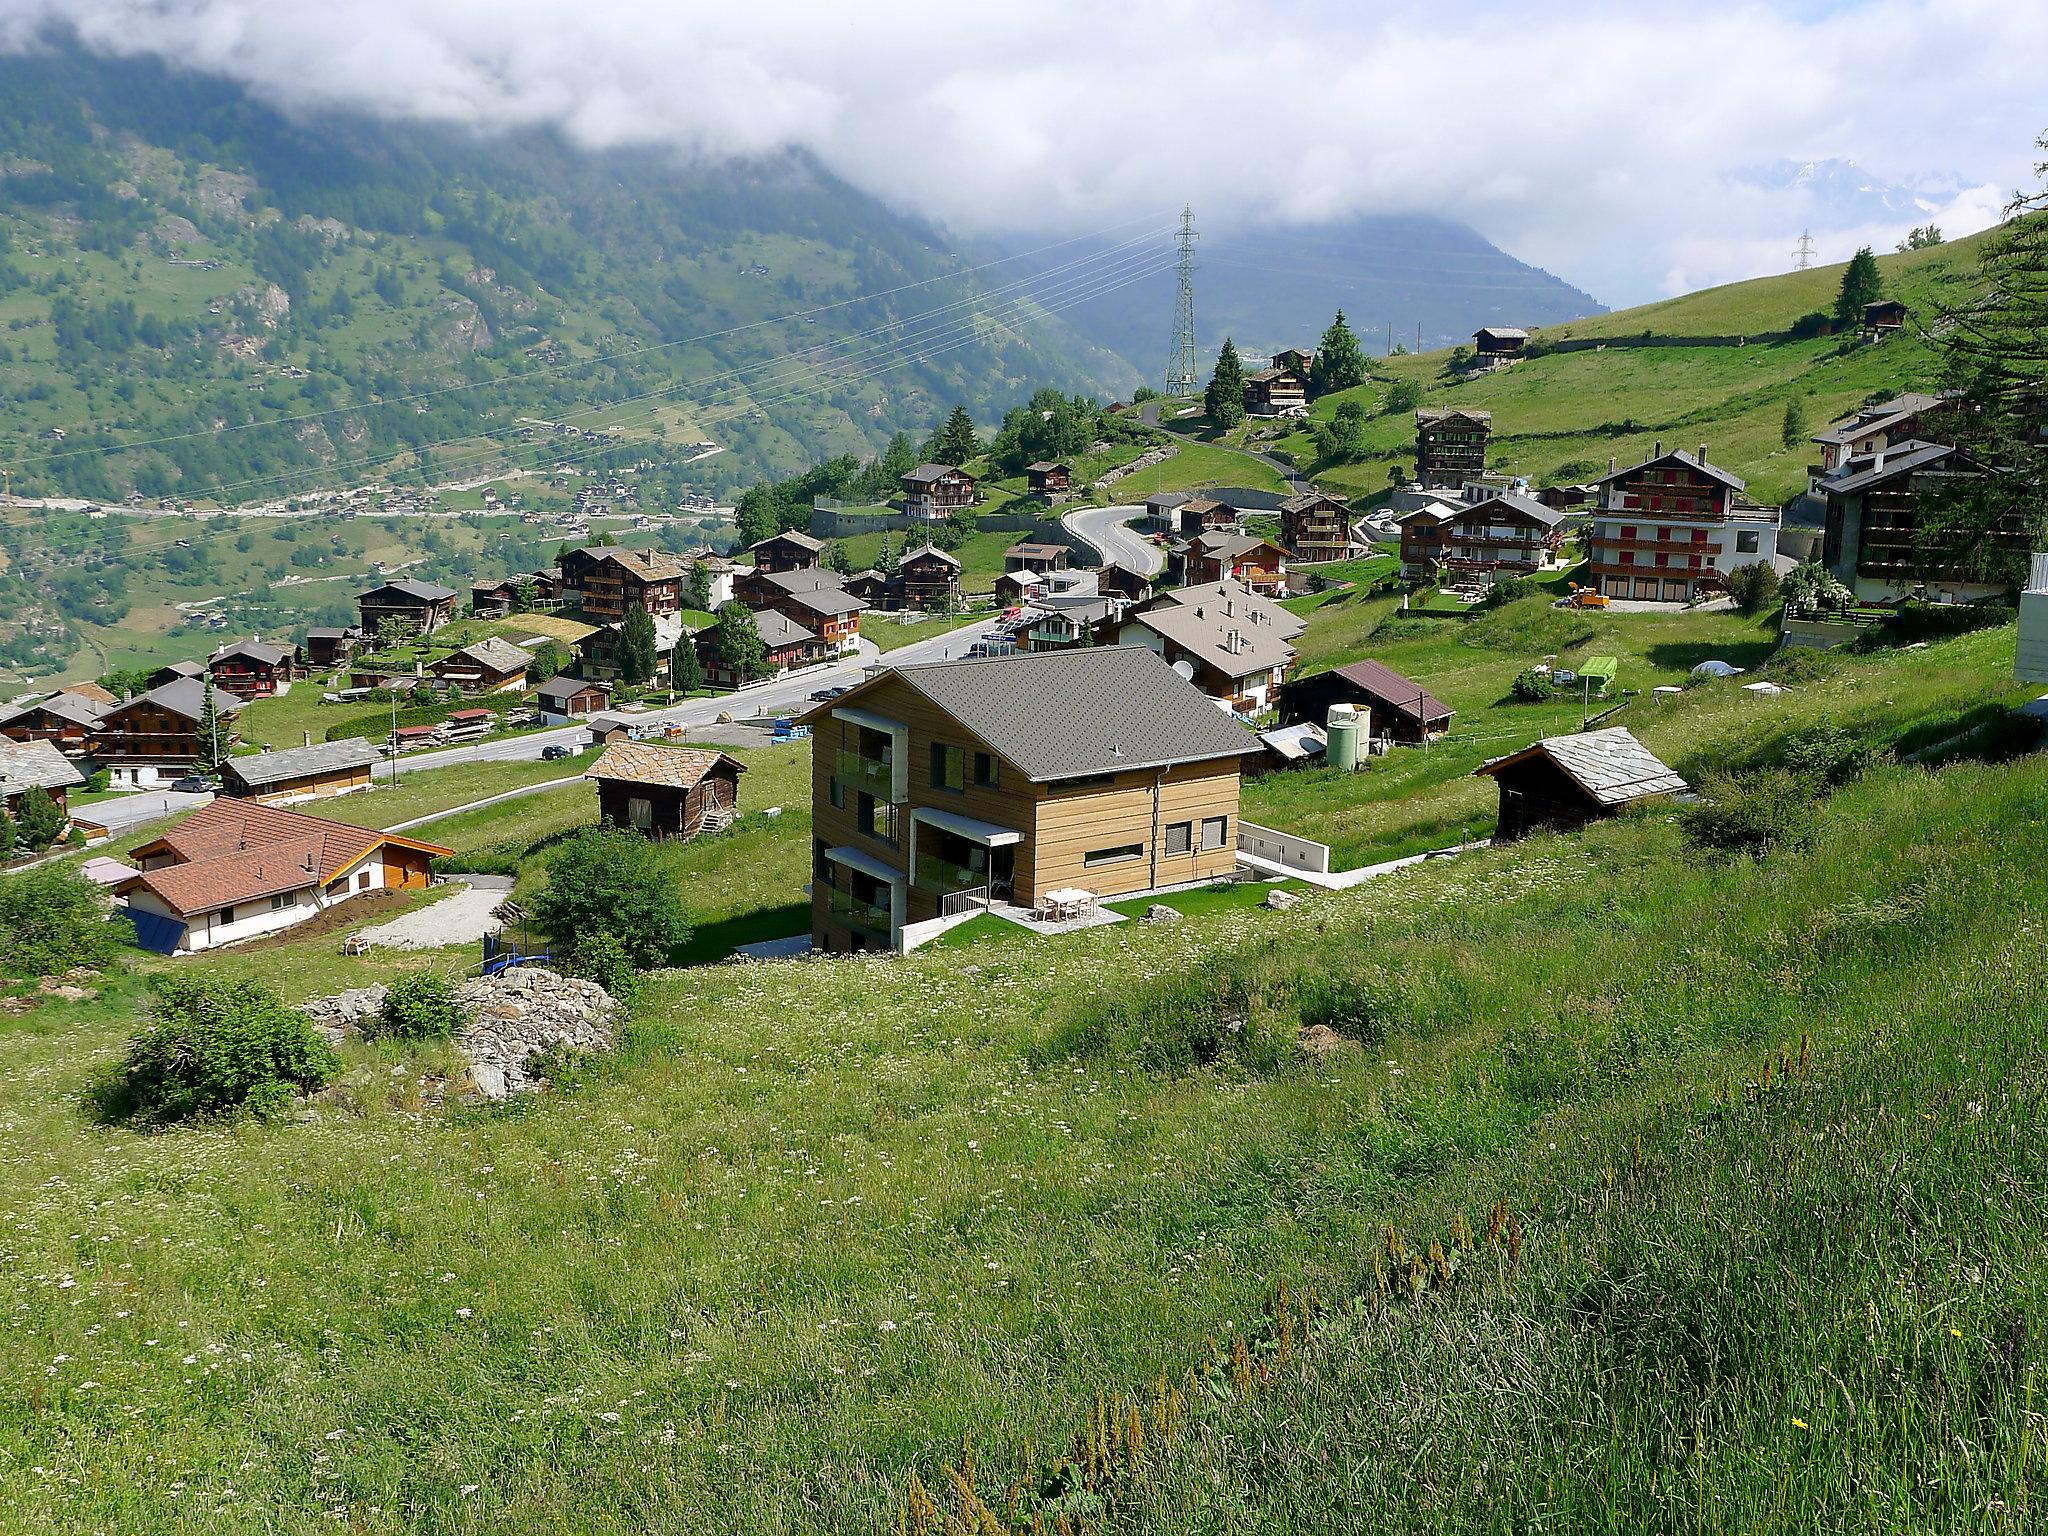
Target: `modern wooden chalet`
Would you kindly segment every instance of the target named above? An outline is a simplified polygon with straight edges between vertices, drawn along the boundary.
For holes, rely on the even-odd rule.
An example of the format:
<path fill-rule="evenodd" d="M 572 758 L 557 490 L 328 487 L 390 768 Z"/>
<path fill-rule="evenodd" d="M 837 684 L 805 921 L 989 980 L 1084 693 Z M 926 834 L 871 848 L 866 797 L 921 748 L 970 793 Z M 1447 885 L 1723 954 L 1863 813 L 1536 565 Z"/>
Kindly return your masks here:
<path fill-rule="evenodd" d="M 113 706 L 109 701 L 70 688 L 0 714 L 0 737 L 17 744 L 48 742 L 69 760 L 82 761 L 91 757 L 96 746 L 100 719 Z"/>
<path fill-rule="evenodd" d="M 1198 586 L 1227 580 L 1238 582 L 1252 592 L 1267 598 L 1286 594 L 1289 551 L 1271 540 L 1219 529 L 1193 538 L 1177 552 L 1176 564 L 1181 585 Z"/>
<path fill-rule="evenodd" d="M 1563 542 L 1565 516 L 1528 497 L 1510 492 L 1459 508 L 1441 526 L 1441 564 L 1452 572 L 1466 575 L 1499 576 L 1535 573 L 1555 561 Z"/>
<path fill-rule="evenodd" d="M 772 609 L 762 609 L 753 615 L 765 654 L 759 671 L 743 677 L 723 655 L 720 646 L 720 626 L 713 624 L 700 631 L 695 638 L 700 667 L 708 684 L 714 687 L 732 688 L 827 659 L 830 653 L 825 642 L 812 631 Z"/>
<path fill-rule="evenodd" d="M 240 697 L 221 689 L 211 690 L 216 720 L 212 726 L 203 726 L 207 686 L 201 679 L 181 678 L 110 707 L 98 720 L 93 751 L 95 763 L 107 769 L 115 783 L 144 787 L 191 772 L 203 758 L 227 755 L 239 738 L 232 718 L 244 705 Z"/>
<path fill-rule="evenodd" d="M 1416 411 L 1416 480 L 1425 490 L 1456 489 L 1467 481 L 1485 473 L 1487 445 L 1492 419 L 1489 411 L 1430 408 Z"/>
<path fill-rule="evenodd" d="M 729 825 L 738 812 L 738 779 L 746 767 L 734 757 L 718 751 L 613 740 L 584 776 L 598 786 L 600 820 L 605 824 L 635 831 L 652 838 L 685 840 Z"/>
<path fill-rule="evenodd" d="M 664 553 L 606 546 L 570 551 L 561 562 L 566 592 L 586 614 L 600 621 L 619 621 L 637 604 L 654 617 L 679 611 L 688 572 L 680 562 Z"/>
<path fill-rule="evenodd" d="M 805 716 L 813 739 L 812 935 L 819 951 L 905 948 L 905 928 L 992 902 L 1039 908 L 1049 892 L 1078 889 L 1104 899 L 1223 876 L 1235 868 L 1240 763 L 1260 744 L 1157 656 L 1144 648 L 1112 645 L 888 669 Z"/>
<path fill-rule="evenodd" d="M 851 652 L 859 648 L 860 614 L 870 605 L 847 590 L 843 576 L 826 568 L 819 567 L 777 572 L 750 572 L 737 582 L 737 600 L 757 614 L 774 612 L 798 625 L 817 638 L 831 653 Z"/>
<path fill-rule="evenodd" d="M 802 532 L 790 530 L 777 533 L 752 545 L 746 552 L 752 557 L 754 570 L 766 573 L 783 572 L 817 568 L 820 564 L 825 542 Z"/>
<path fill-rule="evenodd" d="M 288 688 L 299 674 L 299 658 L 296 646 L 283 646 L 253 638 L 224 647 L 213 654 L 206 665 L 207 674 L 217 687 L 227 689 L 244 698 L 268 697 Z"/>
<path fill-rule="evenodd" d="M 523 686 L 528 665 L 533 659 L 532 653 L 499 636 L 490 636 L 438 659 L 430 665 L 429 672 L 444 682 L 469 693 L 488 692 Z"/>
<path fill-rule="evenodd" d="M 1247 375 L 1244 380 L 1243 401 L 1246 414 L 1259 417 L 1273 417 L 1304 412 L 1307 404 L 1307 378 L 1285 367 L 1273 366 Z"/>

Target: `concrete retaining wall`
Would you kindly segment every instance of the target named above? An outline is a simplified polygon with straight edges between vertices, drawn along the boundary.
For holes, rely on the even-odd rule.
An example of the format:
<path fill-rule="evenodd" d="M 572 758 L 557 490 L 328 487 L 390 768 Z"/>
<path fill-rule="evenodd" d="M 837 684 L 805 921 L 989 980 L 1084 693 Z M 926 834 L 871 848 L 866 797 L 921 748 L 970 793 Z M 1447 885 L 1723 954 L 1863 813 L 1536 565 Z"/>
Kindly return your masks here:
<path fill-rule="evenodd" d="M 1329 846 L 1239 819 L 1237 846 L 1240 852 L 1270 861 L 1285 868 L 1311 874 L 1329 874 L 1331 854 Z"/>

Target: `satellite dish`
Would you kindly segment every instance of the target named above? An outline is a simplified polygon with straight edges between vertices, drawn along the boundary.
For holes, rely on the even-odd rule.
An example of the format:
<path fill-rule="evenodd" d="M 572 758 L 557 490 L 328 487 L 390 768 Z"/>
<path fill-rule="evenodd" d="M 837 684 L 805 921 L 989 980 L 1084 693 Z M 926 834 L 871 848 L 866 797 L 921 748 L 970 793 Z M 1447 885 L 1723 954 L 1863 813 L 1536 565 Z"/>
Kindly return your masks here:
<path fill-rule="evenodd" d="M 1173 670 L 1185 680 L 1193 681 L 1194 669 L 1190 661 L 1183 659 L 1172 663 Z"/>

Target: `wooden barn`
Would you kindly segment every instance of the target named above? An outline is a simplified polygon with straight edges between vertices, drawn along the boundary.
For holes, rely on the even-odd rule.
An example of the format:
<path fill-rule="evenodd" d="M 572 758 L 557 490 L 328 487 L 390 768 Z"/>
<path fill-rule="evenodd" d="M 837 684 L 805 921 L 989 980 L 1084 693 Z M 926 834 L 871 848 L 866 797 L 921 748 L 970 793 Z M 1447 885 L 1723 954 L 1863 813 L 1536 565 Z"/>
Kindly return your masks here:
<path fill-rule="evenodd" d="M 655 839 L 688 838 L 729 825 L 738 813 L 738 777 L 746 768 L 736 758 L 719 751 L 646 744 L 614 739 L 584 776 L 598 784 L 600 816 L 603 823 L 633 830 Z"/>
<path fill-rule="evenodd" d="M 1539 830 L 1570 830 L 1615 813 L 1627 805 L 1686 792 L 1687 782 L 1652 754 L 1627 728 L 1612 727 L 1576 735 L 1544 739 L 1522 750 L 1484 764 L 1474 773 L 1495 779 L 1501 797 L 1495 841 L 1512 841 Z"/>

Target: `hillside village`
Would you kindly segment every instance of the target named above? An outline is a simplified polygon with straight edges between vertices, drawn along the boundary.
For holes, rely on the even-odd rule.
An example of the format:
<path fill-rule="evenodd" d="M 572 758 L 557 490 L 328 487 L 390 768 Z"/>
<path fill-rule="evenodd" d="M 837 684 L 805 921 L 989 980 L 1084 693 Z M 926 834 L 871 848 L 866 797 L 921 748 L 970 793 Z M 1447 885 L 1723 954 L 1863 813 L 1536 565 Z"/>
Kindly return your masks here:
<path fill-rule="evenodd" d="M 1340 313 L 1320 343 L 1220 358 L 1207 393 L 1100 403 L 1044 392 L 985 435 L 961 408 L 914 453 L 750 486 L 730 526 L 613 477 L 574 491 L 572 537 L 479 567 L 465 587 L 381 568 L 349 580 L 347 621 L 214 639 L 205 654 L 67 675 L 0 708 L 0 930 L 10 884 L 95 937 L 6 981 L 19 1041 L 9 1265 L 49 1396 L 0 1449 L 47 1478 L 103 1430 L 96 1402 L 219 1393 L 206 1430 L 151 1455 L 226 1501 L 236 1413 L 277 1434 L 285 1383 L 333 1421 L 292 1480 L 362 1528 L 445 1527 L 497 1497 L 562 1518 L 595 1488 L 631 1508 L 629 1462 L 673 1465 L 673 1498 L 721 1526 L 1031 1531 L 1126 1507 L 1189 1510 L 1257 1406 L 1298 1390 L 1322 1424 L 1398 1400 L 1380 1370 L 1450 1376 L 1465 1345 L 1406 1323 L 1475 1296 L 1538 1296 L 1548 1327 L 1593 1329 L 1605 1407 L 1572 1406 L 1575 1423 L 1692 1411 L 1752 1434 L 1785 1403 L 1958 1480 L 1993 1478 L 1948 1401 L 1858 1415 L 1835 1399 L 1886 1402 L 1894 1359 L 1929 1351 L 1977 1403 L 2031 1389 L 2020 1234 L 1975 1211 L 1995 1151 L 1955 1130 L 1944 1198 L 1986 1229 L 1919 1253 L 1911 1284 L 1933 1292 L 1969 1263 L 2009 1264 L 1996 1302 L 1957 1282 L 1923 1328 L 1852 1222 L 1726 1310 L 1752 1335 L 1840 1305 L 1883 1334 L 1881 1371 L 1801 1334 L 1737 1402 L 1669 1384 L 1672 1360 L 1742 1353 L 1664 1248 L 1700 1208 L 1823 1211 L 2004 1096 L 2015 1125 L 2039 1108 L 2036 1036 L 2041 872 L 2009 858 L 2048 824 L 2048 539 L 1987 437 L 1984 399 L 1927 367 L 1934 310 L 1849 288 L 1833 318 L 1745 344 L 1830 349 L 1857 383 L 1825 420 L 1746 397 L 1692 434 L 1608 430 L 1613 400 L 1515 393 L 1552 359 L 1631 376 L 1641 354 L 1749 350 L 1650 344 L 1629 314 L 1552 328 L 1487 324 L 1454 354 L 1366 359 Z M 1591 1488 L 1562 1430 L 1518 1444 L 1502 1424 L 1496 1515 L 1547 1479 Z M 172 1280 L 131 1278 L 152 1245 L 198 1248 L 201 1188 L 261 1235 Z M 181 1030 L 248 1044 L 248 1080 L 175 1083 Z M 870 1459 L 859 1488 L 769 1488 L 800 1485 L 804 1434 Z M 1581 1379 L 1530 1326 L 1527 1392 Z M 407 1406 L 415 1373 L 438 1380 L 462 1432 Z M 291 1320 L 274 1340 L 227 1310 L 242 1289 Z M 1977 1054 L 1936 1048 L 1953 1008 L 1984 1022 Z M 179 1172 L 130 1173 L 184 1136 L 201 1148 Z M 482 491 L 492 515 L 529 515 L 509 480 Z M 1743 1485 L 1735 1527 L 1784 1508 Z M 1545 434 L 1571 435 L 1574 457 L 1531 467 Z M 48 1299 L 55 1286 L 94 1302 L 84 1328 Z M 1275 1455 L 1314 1460 L 1298 1429 L 1273 1428 Z M 1755 412 L 1780 420 L 1753 479 Z M 414 1415 L 422 1442 L 360 1443 Z M 1631 1262 L 1666 1299 L 1620 1295 Z M 151 1377 L 161 1337 L 187 1375 Z M 1647 1474 L 1628 1519 L 1656 1524 Z"/>

